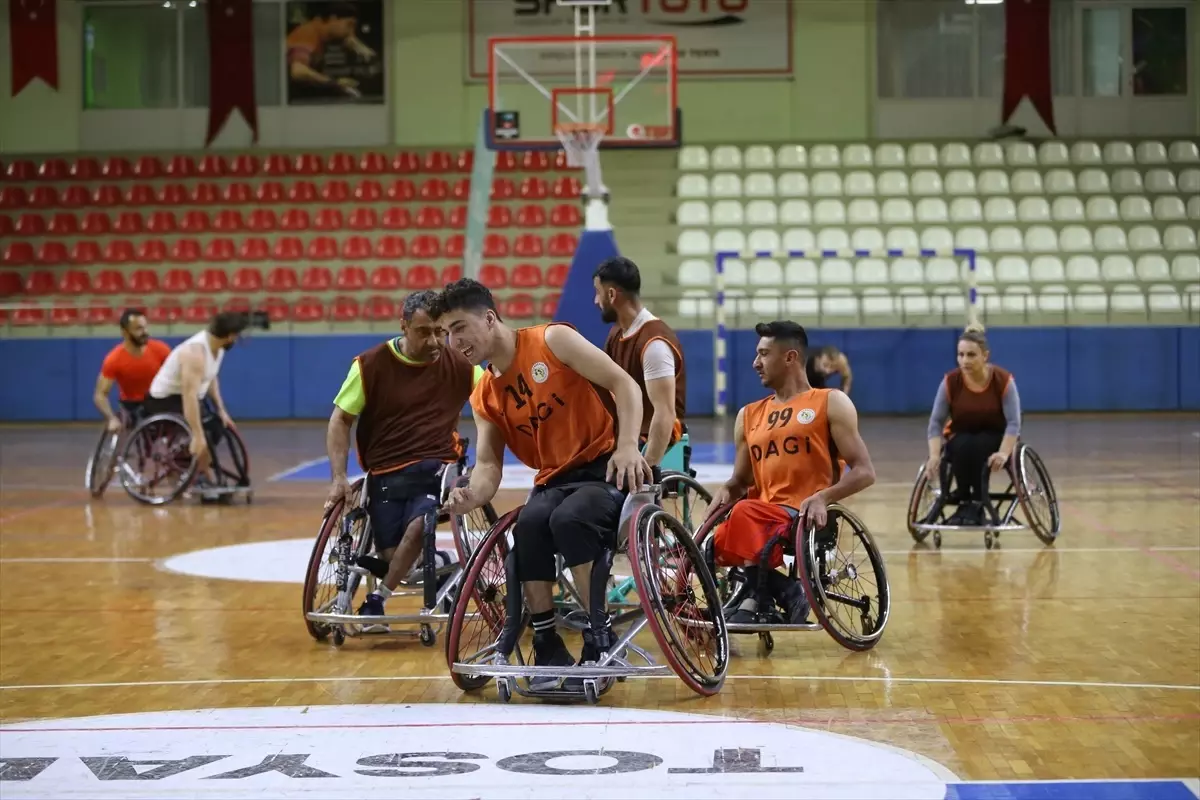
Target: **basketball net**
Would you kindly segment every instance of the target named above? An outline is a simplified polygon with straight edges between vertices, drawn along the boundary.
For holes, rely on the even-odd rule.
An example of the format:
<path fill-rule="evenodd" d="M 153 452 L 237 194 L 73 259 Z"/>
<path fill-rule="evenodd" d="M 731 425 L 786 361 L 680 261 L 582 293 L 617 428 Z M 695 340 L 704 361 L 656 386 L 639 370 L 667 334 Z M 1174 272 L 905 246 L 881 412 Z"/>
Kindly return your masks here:
<path fill-rule="evenodd" d="M 599 147 L 604 137 L 606 129 L 602 124 L 586 124 L 557 125 L 555 132 L 566 154 L 568 167 L 581 168 L 585 170 L 586 184 L 585 195 L 590 198 L 600 199 L 608 192 L 602 181 L 600 168 Z"/>

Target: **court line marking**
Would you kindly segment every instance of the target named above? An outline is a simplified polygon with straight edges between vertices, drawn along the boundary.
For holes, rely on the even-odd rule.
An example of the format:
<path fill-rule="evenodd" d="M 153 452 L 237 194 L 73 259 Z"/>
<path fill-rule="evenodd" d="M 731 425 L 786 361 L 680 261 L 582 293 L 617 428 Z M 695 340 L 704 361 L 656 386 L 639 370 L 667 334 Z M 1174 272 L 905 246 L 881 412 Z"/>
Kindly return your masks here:
<path fill-rule="evenodd" d="M 273 482 L 281 480 L 311 467 L 330 462 L 328 457 L 319 457 L 321 458 L 311 459 L 303 462 L 292 467 L 277 473 L 267 478 L 267 482 Z"/>
<path fill-rule="evenodd" d="M 0 563 L 146 563 L 155 561 L 157 559 L 130 557 L 30 557 L 26 558 L 18 557 L 8 558 L 0 558 Z"/>
<path fill-rule="evenodd" d="M 776 681 L 853 682 L 898 684 L 902 683 L 1066 687 L 1071 688 L 1200 691 L 1200 685 L 1101 682 L 1047 681 L 1033 680 L 855 676 L 728 675 L 725 680 L 748 681 Z M 0 685 L 0 691 L 108 688 L 127 688 L 157 686 L 233 685 L 258 684 L 448 681 L 452 678 L 446 674 L 431 676 L 346 676 L 312 677 L 226 678 L 183 680 L 111 682 L 14 685 Z M 658 675 L 641 678 L 678 680 L 675 675 Z"/>

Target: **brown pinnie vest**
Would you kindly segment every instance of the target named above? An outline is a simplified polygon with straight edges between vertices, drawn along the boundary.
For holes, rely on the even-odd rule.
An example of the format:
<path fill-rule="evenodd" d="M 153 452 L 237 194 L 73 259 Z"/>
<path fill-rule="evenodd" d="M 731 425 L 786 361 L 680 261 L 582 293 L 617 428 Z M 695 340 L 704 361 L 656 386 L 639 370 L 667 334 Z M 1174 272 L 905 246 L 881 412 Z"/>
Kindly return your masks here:
<path fill-rule="evenodd" d="M 395 355 L 387 341 L 359 355 L 358 359 L 366 404 L 357 424 L 356 447 L 360 464 L 365 471 L 374 474 L 392 471 L 425 459 L 452 462 L 460 456 L 460 444 L 457 434 L 457 425 L 473 388 L 473 367 L 461 354 L 450 348 L 444 348 L 436 361 L 420 365 L 405 363 Z"/>
<path fill-rule="evenodd" d="M 641 437 L 647 437 L 653 415 L 653 406 L 646 390 L 642 359 L 646 347 L 656 339 L 661 339 L 671 347 L 675 357 L 675 408 L 676 424 L 671 443 L 678 440 L 686 410 L 686 367 L 681 345 L 674 331 L 661 320 L 653 319 L 642 325 L 631 337 L 623 337 L 619 326 L 613 327 L 605 343 L 605 353 L 631 376 L 642 390 L 643 408 Z"/>
<path fill-rule="evenodd" d="M 1007 425 L 1003 410 L 1003 396 L 1009 384 L 1011 377 L 1008 371 L 993 365 L 989 384 L 982 391 L 973 391 L 966 386 L 961 369 L 950 371 L 945 377 L 950 408 L 950 421 L 948 429 L 951 434 L 963 432 L 1003 432 Z"/>

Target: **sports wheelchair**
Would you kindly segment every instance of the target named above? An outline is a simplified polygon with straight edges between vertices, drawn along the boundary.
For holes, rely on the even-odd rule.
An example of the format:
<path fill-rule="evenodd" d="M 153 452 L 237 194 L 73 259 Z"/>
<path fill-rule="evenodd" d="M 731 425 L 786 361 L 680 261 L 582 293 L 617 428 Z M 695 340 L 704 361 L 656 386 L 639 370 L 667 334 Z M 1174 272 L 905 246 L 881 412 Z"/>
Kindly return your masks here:
<path fill-rule="evenodd" d="M 985 485 L 989 486 L 988 496 L 983 502 L 985 516 L 992 521 L 981 525 L 960 525 L 947 522 L 962 502 L 953 491 L 945 492 L 952 484 L 951 464 L 943 457 L 936 481 L 931 481 L 926 472 L 926 463 L 920 466 L 909 503 L 907 525 L 914 542 L 921 543 L 931 534 L 935 547 L 941 548 L 943 531 L 982 531 L 986 549 L 999 546 L 1000 533 L 1030 529 L 1047 546 L 1056 541 L 1062 525 L 1055 489 L 1043 461 L 1032 447 L 1019 441 L 1003 473 L 1008 477 L 1006 490 L 997 492 L 990 484 L 1000 477 L 1000 473 L 992 473 L 986 463 L 983 468 Z M 1025 522 L 1017 518 L 1018 507 Z"/>
<path fill-rule="evenodd" d="M 852 651 L 863 651 L 873 648 L 880 640 L 890 615 L 890 588 L 881 552 L 863 522 L 845 507 L 835 503 L 827 507 L 827 524 L 821 530 L 812 525 L 803 528 L 799 513 L 790 508 L 792 520 L 784 532 L 770 538 L 759 557 L 759 585 L 752 586 L 743 567 L 718 567 L 715 562 L 715 530 L 727 517 L 735 503 L 730 503 L 716 510 L 702 526 L 695 538 L 719 586 L 724 614 L 732 615 L 752 591 L 763 595 L 772 552 L 781 547 L 789 578 L 800 582 L 816 622 L 790 624 L 772 603 L 765 609 L 760 606 L 752 623 L 725 623 L 730 634 L 756 634 L 768 655 L 774 648 L 774 633 L 824 630 L 839 644 Z M 861 550 L 860 564 L 850 559 Z"/>
<path fill-rule="evenodd" d="M 122 424 L 121 430 L 111 432 L 105 424 L 96 446 L 85 467 L 85 486 L 92 497 L 99 498 L 103 495 L 117 470 L 118 460 L 118 451 L 122 438 L 129 434 L 142 417 L 140 413 L 135 414 L 123 403 L 116 413 Z"/>
<path fill-rule="evenodd" d="M 666 477 L 655 467 L 653 483 L 627 495 L 612 487 L 624 500 L 613 543 L 592 565 L 590 597 L 584 601 L 559 559 L 559 583 L 579 607 L 591 609 L 590 620 L 612 626 L 614 639 L 598 661 L 567 667 L 533 666 L 532 637 L 516 562 L 513 531 L 521 506 L 507 513 L 494 524 L 466 564 L 464 582 L 455 602 L 446 644 L 447 660 L 454 683 L 463 691 L 479 691 L 494 677 L 501 702 L 509 702 L 514 692 L 525 697 L 595 703 L 617 683 L 629 678 L 675 674 L 693 691 L 703 696 L 715 695 L 724 683 L 729 661 L 728 639 L 716 584 L 687 527 L 661 506 Z M 607 582 L 616 558 L 628 558 L 638 602 L 616 610 L 606 604 Z M 633 639 L 648 626 L 667 663 L 662 665 Z M 550 689 L 534 688 L 535 678 L 557 678 L 559 686 Z M 574 628 L 562 618 L 560 607 L 559 627 Z"/>
<path fill-rule="evenodd" d="M 365 577 L 367 594 L 387 575 L 388 563 L 372 555 L 374 545 L 369 518 L 366 478 L 361 478 L 352 485 L 350 496 L 335 503 L 323 517 L 307 568 L 303 598 L 303 612 L 308 633 L 318 642 L 332 637 L 333 645 L 341 647 L 347 637 L 418 637 L 423 645 L 432 647 L 449 617 L 463 574 L 462 566 L 498 518 L 490 504 L 460 517 L 436 509 L 426 515 L 422 554 L 419 564 L 392 594 L 391 598 L 422 596 L 422 607 L 417 613 L 364 616 L 355 613 L 355 597 Z M 465 455 L 458 462 L 446 465 L 440 472 L 439 507 L 444 504 L 452 488 L 467 485 Z M 451 563 L 449 554 L 436 550 L 437 526 L 449 521 L 459 562 Z M 416 624 L 416 628 L 377 631 L 381 626 Z M 467 452 L 465 440 L 461 452 Z"/>
<path fill-rule="evenodd" d="M 128 436 L 117 464 L 117 473 L 127 494 L 137 502 L 158 506 L 173 502 L 191 486 L 198 472 L 198 461 L 188 452 L 192 433 L 184 416 L 173 412 L 161 412 L 144 416 Z M 240 495 L 248 503 L 252 502 L 253 494 L 249 478 L 249 459 L 244 442 L 235 427 L 223 428 L 219 441 L 214 442 L 209 437 L 210 467 L 217 480 L 217 485 L 203 489 L 203 498 L 213 497 L 227 502 Z M 204 423 L 217 414 L 213 405 L 205 398 L 201 403 L 201 413 Z M 226 451 L 224 456 L 219 452 L 223 446 Z"/>

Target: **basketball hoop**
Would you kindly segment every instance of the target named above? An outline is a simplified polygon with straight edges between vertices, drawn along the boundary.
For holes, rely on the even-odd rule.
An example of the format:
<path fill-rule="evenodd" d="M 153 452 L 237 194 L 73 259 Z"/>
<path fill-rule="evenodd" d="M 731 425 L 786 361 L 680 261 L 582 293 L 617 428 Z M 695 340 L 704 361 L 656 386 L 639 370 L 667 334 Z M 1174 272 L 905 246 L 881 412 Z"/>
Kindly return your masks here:
<path fill-rule="evenodd" d="M 598 150 L 607 130 L 607 125 L 595 123 L 557 123 L 554 131 L 567 157 L 568 167 L 584 169 L 587 181 L 586 195 L 593 198 L 603 197 L 608 192 L 602 183 Z"/>

